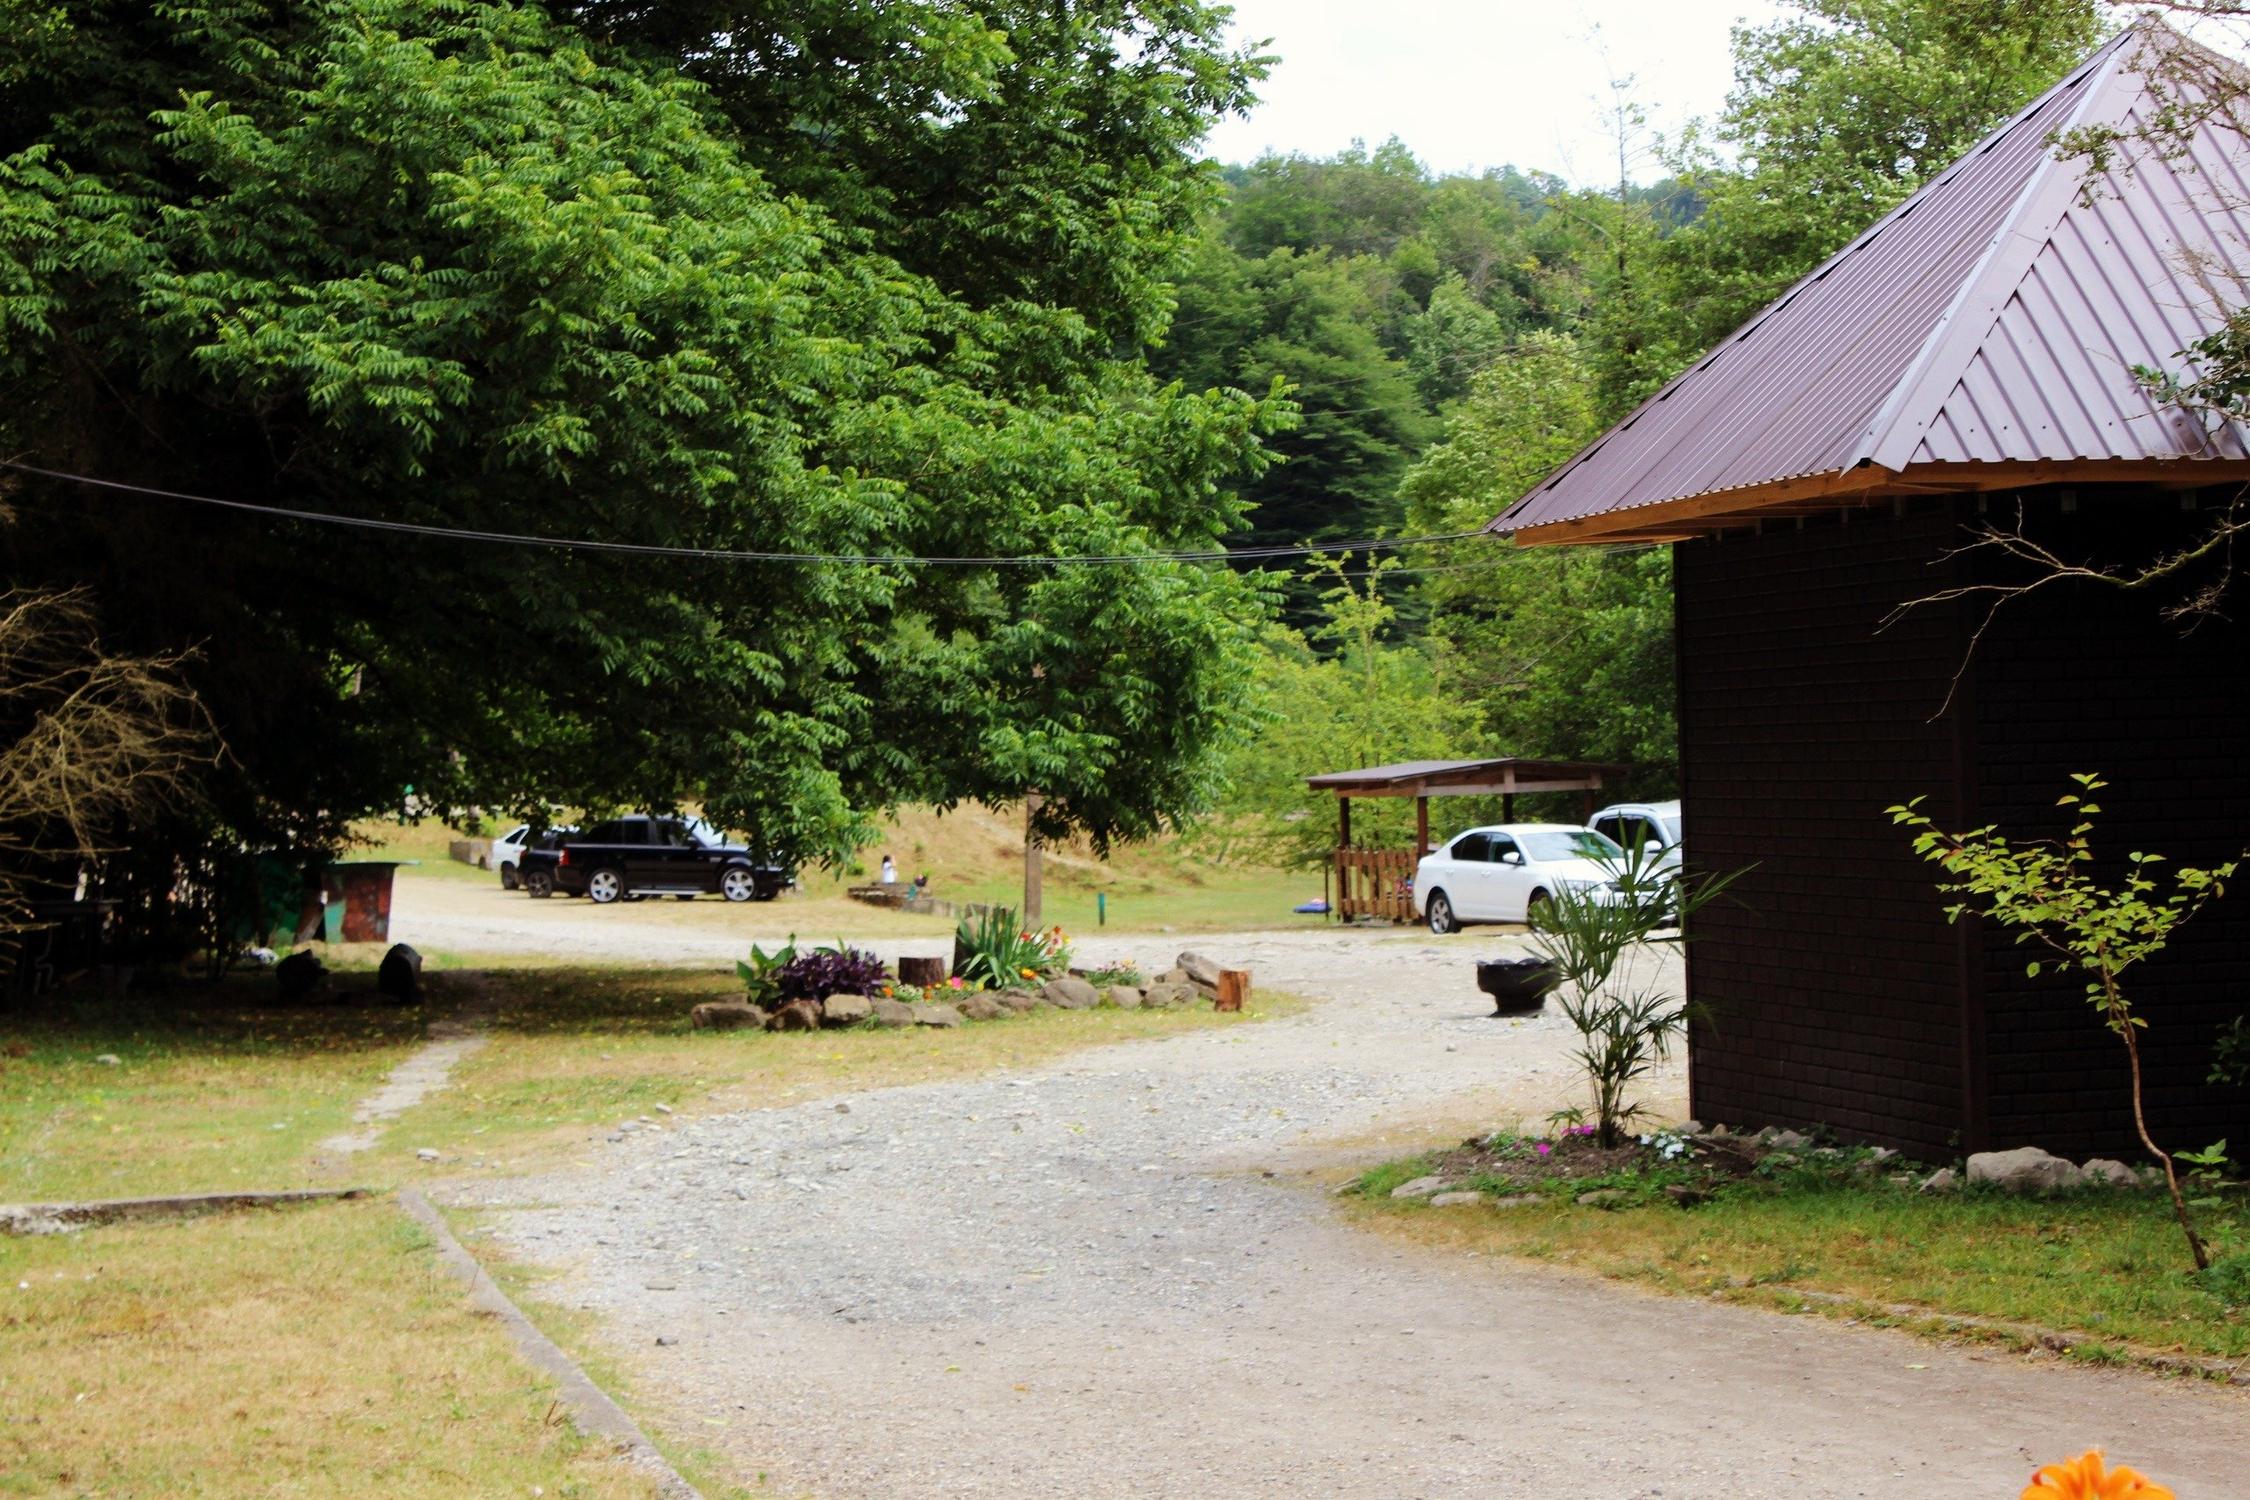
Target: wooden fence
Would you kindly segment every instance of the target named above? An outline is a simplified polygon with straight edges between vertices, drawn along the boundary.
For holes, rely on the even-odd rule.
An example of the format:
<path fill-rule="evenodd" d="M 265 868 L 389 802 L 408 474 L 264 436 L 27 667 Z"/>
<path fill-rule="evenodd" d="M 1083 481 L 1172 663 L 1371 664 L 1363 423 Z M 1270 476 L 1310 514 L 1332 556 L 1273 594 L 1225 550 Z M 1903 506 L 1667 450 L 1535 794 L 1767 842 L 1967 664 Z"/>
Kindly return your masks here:
<path fill-rule="evenodd" d="M 1418 860 L 1414 851 L 1406 849 L 1340 849 L 1336 852 L 1337 900 L 1335 911 L 1345 920 L 1364 916 L 1403 921 L 1414 921 L 1410 885 Z"/>

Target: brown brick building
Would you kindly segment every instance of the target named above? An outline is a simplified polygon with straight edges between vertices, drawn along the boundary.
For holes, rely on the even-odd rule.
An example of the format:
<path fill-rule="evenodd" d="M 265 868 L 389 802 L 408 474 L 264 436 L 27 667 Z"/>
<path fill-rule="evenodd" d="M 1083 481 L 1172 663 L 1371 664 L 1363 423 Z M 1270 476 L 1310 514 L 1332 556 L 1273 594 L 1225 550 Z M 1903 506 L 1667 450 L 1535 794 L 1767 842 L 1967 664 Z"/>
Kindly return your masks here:
<path fill-rule="evenodd" d="M 1978 639 L 1983 600 L 1894 608 L 1954 586 L 2027 577 L 2003 558 L 1958 551 L 1981 523 L 2015 523 L 2066 558 L 2144 560 L 2201 531 L 2250 484 L 2246 434 L 2152 402 L 2131 367 L 2180 368 L 2182 350 L 2250 299 L 2250 142 L 2211 124 L 2177 157 L 2128 147 L 2100 178 L 2050 154 L 2056 130 L 2142 122 L 2176 35 L 2147 25 L 2126 32 L 1494 522 L 1522 544 L 1666 543 L 1675 546 L 1683 800 L 1693 863 L 1708 870 L 1752 867 L 1690 945 L 1689 987 L 1716 1015 L 1691 1041 L 1692 1109 L 1704 1121 L 1818 1123 L 1928 1155 L 2034 1142 L 2067 1153 L 2127 1148 L 2123 1055 L 2070 979 L 2029 980 L 2011 934 L 1947 924 L 1927 866 L 1884 810 L 1917 795 L 1943 826 L 2061 831 L 2054 801 L 2072 771 L 2108 777 L 2098 848 L 2216 863 L 2250 846 L 2250 630 L 2230 619 L 2183 631 L 2151 598 L 2095 584 L 2056 584 L 2007 606 Z M 2134 980 L 2147 1015 L 2152 1127 L 2174 1146 L 2250 1140 L 2250 1091 L 2204 1085 L 2216 1028 L 2250 1009 L 2250 885 L 2208 910 Z"/>

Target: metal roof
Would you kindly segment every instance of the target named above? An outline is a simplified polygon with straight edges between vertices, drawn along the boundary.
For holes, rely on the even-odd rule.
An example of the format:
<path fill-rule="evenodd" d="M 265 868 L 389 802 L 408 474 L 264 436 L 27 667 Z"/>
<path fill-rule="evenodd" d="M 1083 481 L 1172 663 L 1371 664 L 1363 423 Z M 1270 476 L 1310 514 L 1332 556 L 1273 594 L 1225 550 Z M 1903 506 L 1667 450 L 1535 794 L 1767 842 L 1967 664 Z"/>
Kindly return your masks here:
<path fill-rule="evenodd" d="M 1596 790 L 1630 768 L 1614 764 L 1567 762 L 1502 757 L 1470 760 L 1418 760 L 1355 770 L 1327 773 L 1304 778 L 1309 788 L 1331 790 L 1345 796 L 1421 795 L 1465 795 L 1560 790 Z"/>
<path fill-rule="evenodd" d="M 2125 144 L 2102 175 L 2053 155 L 2054 132 L 2098 124 L 2130 132 L 2161 107 L 2147 77 L 2167 48 L 2196 46 L 2158 23 L 2136 23 L 1512 506 L 1490 529 L 1532 541 L 1703 529 L 1785 496 L 1872 492 L 1918 466 L 1935 466 L 1915 478 L 1968 488 L 2005 481 L 2023 464 L 2250 460 L 2247 434 L 2232 424 L 2213 430 L 2148 396 L 2132 373 L 2135 365 L 2179 368 L 2181 351 L 2243 302 L 2250 269 L 2250 144 L 2218 119 L 2205 121 L 2178 157 Z"/>

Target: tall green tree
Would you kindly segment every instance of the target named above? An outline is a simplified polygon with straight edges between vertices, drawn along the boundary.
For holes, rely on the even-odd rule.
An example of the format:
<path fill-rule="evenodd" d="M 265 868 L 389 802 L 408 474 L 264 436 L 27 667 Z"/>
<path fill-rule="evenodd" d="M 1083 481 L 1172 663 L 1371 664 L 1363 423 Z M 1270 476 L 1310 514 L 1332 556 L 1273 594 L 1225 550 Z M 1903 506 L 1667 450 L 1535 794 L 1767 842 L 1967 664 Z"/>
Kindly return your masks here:
<path fill-rule="evenodd" d="M 1628 763 L 1640 768 L 1631 789 L 1652 794 L 1672 791 L 1676 775 L 1670 558 L 1661 548 L 1626 552 L 1573 548 L 1513 549 L 1502 544 L 1437 553 L 1419 587 L 1448 689 L 1478 716 L 1478 738 L 1500 753 Z M 1431 449 L 1404 481 L 1408 526 L 1418 534 L 1455 532 L 1480 527 L 1572 455 L 1600 430 L 1598 379 L 1578 343 L 1564 335 L 1535 334 L 1480 374 L 1448 425 L 1446 441 Z"/>
<path fill-rule="evenodd" d="M 1171 310 L 1165 282 L 1211 186 L 1189 148 L 1214 113 L 1240 106 L 1259 65 L 1222 42 L 1217 9 L 1179 2 L 1002 6 L 583 4 L 548 13 L 495 0 L 179 0 L 159 6 L 0 0 L 11 50 L 0 75 L 0 450 L 51 469 L 283 508 L 652 547 L 890 557 L 1132 554 L 1217 543 L 1242 521 L 1233 489 L 1260 468 L 1271 403 L 1159 383 L 1138 359 Z M 12 581 L 91 587 L 120 651 L 202 654 L 185 669 L 231 751 L 208 802 L 231 839 L 317 843 L 413 790 L 424 806 L 701 802 L 717 818 L 802 854 L 848 848 L 873 806 L 1045 792 L 1045 831 L 1136 836 L 1209 802 L 1250 688 L 1263 603 L 1248 579 L 1177 565 L 940 568 L 901 562 L 794 563 L 546 550 L 341 530 L 19 475 L 0 552 Z"/>

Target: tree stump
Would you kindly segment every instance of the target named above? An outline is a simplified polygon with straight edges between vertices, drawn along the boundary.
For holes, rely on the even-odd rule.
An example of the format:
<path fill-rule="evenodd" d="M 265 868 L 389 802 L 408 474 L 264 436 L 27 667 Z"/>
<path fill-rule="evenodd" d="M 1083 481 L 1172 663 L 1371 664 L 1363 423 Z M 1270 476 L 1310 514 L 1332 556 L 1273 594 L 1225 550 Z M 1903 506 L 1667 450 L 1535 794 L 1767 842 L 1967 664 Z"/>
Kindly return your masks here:
<path fill-rule="evenodd" d="M 1239 1012 L 1244 1008 L 1251 991 L 1251 974 L 1250 970 L 1220 969 L 1218 979 L 1215 1009 L 1221 1012 Z"/>
<path fill-rule="evenodd" d="M 941 957 L 902 956 L 897 962 L 898 979 L 902 985 L 924 988 L 943 984 L 948 976 L 948 960 Z"/>

